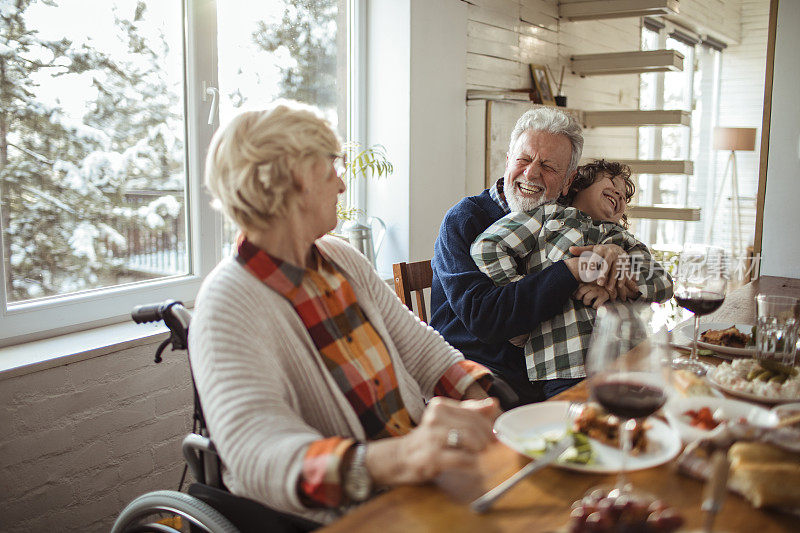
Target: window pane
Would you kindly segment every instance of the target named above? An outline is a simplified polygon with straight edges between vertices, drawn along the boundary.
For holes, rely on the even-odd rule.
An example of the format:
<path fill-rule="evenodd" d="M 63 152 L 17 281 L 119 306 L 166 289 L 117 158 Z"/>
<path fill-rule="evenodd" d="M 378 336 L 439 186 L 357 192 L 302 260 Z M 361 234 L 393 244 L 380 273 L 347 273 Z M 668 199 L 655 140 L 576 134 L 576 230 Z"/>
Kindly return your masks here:
<path fill-rule="evenodd" d="M 219 80 L 220 86 L 220 121 L 224 124 L 241 108 L 256 108 L 266 106 L 279 97 L 303 102 L 319 107 L 343 138 L 346 125 L 345 92 L 346 53 L 345 36 L 346 0 L 263 0 L 256 2 L 245 0 L 228 0 L 217 4 Z M 229 252 L 236 230 L 230 222 L 226 221 L 224 255 Z"/>
<path fill-rule="evenodd" d="M 187 273 L 189 269 L 184 218 L 185 204 L 182 12 L 180 2 L 121 0 L 52 0 L 2 4 L 3 23 L 0 27 L 0 182 L 2 189 L 3 254 L 9 303 Z"/>

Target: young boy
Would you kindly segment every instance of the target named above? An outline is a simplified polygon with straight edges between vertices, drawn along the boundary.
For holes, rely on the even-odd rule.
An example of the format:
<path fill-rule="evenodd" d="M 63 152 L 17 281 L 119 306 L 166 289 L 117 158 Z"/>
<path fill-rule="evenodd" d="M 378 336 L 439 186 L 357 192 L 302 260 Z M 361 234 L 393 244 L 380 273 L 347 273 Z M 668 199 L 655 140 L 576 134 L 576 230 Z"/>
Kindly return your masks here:
<path fill-rule="evenodd" d="M 621 163 L 598 160 L 579 168 L 567 194 L 556 203 L 538 207 L 529 212 L 512 212 L 498 221 L 477 237 L 471 248 L 471 255 L 478 267 L 499 286 L 521 279 L 520 269 L 525 273 L 537 272 L 558 261 L 572 256 L 569 247 L 603 244 L 616 244 L 626 251 L 625 270 L 636 279 L 639 292 L 637 300 L 663 302 L 672 297 L 672 280 L 664 268 L 652 259 L 649 249 L 626 230 L 627 220 L 624 211 L 635 190 L 628 166 Z M 596 314 L 596 307 L 610 297 L 607 290 L 595 284 L 582 284 L 562 312 L 551 319 L 540 324 L 527 338 L 524 348 L 528 376 L 531 381 L 542 380 L 567 379 L 565 386 L 548 392 L 549 397 L 586 376 L 584 362 Z M 510 340 L 516 344 L 526 336 Z"/>

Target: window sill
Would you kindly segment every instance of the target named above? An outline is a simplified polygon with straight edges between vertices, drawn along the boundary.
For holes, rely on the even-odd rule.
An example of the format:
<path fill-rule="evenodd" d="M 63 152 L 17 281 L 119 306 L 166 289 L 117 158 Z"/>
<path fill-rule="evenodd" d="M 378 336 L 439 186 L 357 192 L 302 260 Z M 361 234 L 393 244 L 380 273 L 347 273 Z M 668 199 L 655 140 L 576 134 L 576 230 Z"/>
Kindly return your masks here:
<path fill-rule="evenodd" d="M 6 347 L 0 348 L 0 381 L 6 379 L 36 372 L 104 355 L 128 348 L 153 343 L 162 338 L 167 329 L 163 323 L 138 324 L 129 321 L 121 323 Z"/>
<path fill-rule="evenodd" d="M 130 321 L 96 328 L 0 348 L 0 381 L 11 378 L 93 358 L 136 346 L 154 343 L 162 339 L 164 334 L 168 331 L 164 323 L 137 324 Z M 380 277 L 391 287 L 395 287 L 392 274 L 380 273 Z"/>

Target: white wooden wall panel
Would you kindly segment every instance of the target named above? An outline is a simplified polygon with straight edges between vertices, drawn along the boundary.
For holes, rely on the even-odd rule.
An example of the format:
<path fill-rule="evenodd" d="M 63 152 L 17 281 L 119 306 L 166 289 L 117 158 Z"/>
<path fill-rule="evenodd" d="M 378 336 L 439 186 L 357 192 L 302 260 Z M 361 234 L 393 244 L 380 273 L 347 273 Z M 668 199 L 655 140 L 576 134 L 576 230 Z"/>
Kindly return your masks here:
<path fill-rule="evenodd" d="M 477 38 L 469 38 L 467 50 L 469 55 L 475 54 L 502 58 L 512 60 L 517 60 L 520 56 L 520 50 L 519 45 L 503 43 Z"/>
<path fill-rule="evenodd" d="M 741 40 L 743 32 L 740 15 L 740 3 L 736 0 L 680 0 L 679 15 L 666 15 L 666 19 L 675 21 L 703 34 L 709 34 L 724 41 L 737 43 Z"/>
<path fill-rule="evenodd" d="M 739 192 L 742 199 L 741 233 L 746 244 L 752 244 L 754 235 L 755 201 L 758 183 L 760 135 L 763 110 L 766 47 L 768 30 L 769 0 L 759 0 L 741 2 L 741 43 L 731 45 L 722 52 L 722 74 L 719 117 L 719 125 L 725 127 L 756 127 L 759 131 L 755 152 L 740 152 L 736 153 L 739 181 Z M 718 212 L 714 229 L 714 242 L 727 245 L 730 241 L 730 203 L 723 200 Z M 722 178 L 728 153 L 716 152 L 717 176 Z M 730 197 L 730 187 L 725 187 L 723 198 Z"/>
<path fill-rule="evenodd" d="M 639 50 L 640 22 L 637 18 L 574 22 L 563 22 L 558 19 L 557 0 L 466 0 L 468 4 L 466 79 L 468 89 L 518 89 L 531 87 L 529 68 L 530 63 L 548 65 L 554 77 L 559 77 L 562 65 L 567 65 L 563 86 L 570 107 L 595 110 L 638 109 L 638 76 L 632 75 L 578 78 L 568 71 L 569 56 L 573 54 L 631 51 Z M 586 130 L 585 154 L 592 156 L 601 155 L 625 158 L 635 158 L 637 137 L 635 128 L 595 128 Z M 468 142 L 468 150 L 475 150 L 473 142 Z M 554 90 L 558 79 L 553 79 Z"/>
<path fill-rule="evenodd" d="M 483 23 L 489 25 L 507 29 L 511 31 L 515 31 L 520 18 L 513 14 L 502 11 L 492 8 L 483 7 L 474 5 L 469 5 L 468 10 L 468 16 L 469 20 Z"/>
<path fill-rule="evenodd" d="M 531 87 L 528 65 L 532 63 L 548 65 L 556 79 L 571 55 L 631 51 L 640 50 L 640 19 L 635 17 L 592 21 L 567 22 L 558 20 L 558 0 L 464 0 L 468 5 L 466 80 L 468 89 L 517 89 Z M 760 123 L 761 107 L 743 112 L 742 106 L 762 101 L 768 0 L 680 0 L 680 15 L 672 17 L 674 21 L 734 44 L 724 52 L 725 68 L 741 73 L 724 79 L 720 124 L 725 125 L 725 116 L 736 116 L 739 122 L 726 125 L 756 125 Z M 567 69 L 561 91 L 568 97 L 568 107 L 585 110 L 621 110 L 638 108 L 639 79 L 637 75 L 614 75 L 580 78 Z M 637 158 L 637 128 L 591 128 L 586 130 L 585 157 Z M 740 174 L 749 173 L 757 180 L 757 153 L 740 154 Z M 742 194 L 754 196 L 756 180 L 743 188 Z M 749 219 L 750 206 L 743 206 L 743 218 Z"/>

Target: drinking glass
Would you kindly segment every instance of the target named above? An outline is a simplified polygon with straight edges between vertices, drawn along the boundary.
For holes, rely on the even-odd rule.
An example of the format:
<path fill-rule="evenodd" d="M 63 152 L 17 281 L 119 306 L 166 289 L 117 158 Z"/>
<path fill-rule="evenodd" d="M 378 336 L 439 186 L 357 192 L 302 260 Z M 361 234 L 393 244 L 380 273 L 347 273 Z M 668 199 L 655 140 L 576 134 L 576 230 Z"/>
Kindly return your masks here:
<path fill-rule="evenodd" d="M 757 314 L 756 337 L 755 341 L 758 360 L 770 360 L 783 365 L 792 366 L 795 362 L 795 357 L 800 327 L 800 299 L 786 296 L 774 296 L 759 294 L 756 298 Z"/>
<path fill-rule="evenodd" d="M 726 253 L 721 247 L 693 244 L 687 244 L 680 254 L 677 272 L 674 281 L 674 296 L 677 303 L 682 307 L 694 313 L 694 323 L 692 349 L 689 359 L 679 358 L 673 359 L 672 364 L 674 368 L 684 369 L 701 376 L 707 373 L 709 366 L 698 359 L 697 351 L 700 317 L 716 311 L 724 302 L 728 274 Z"/>
<path fill-rule="evenodd" d="M 655 323 L 656 316 L 648 306 L 643 305 L 605 306 L 599 310 L 586 360 L 586 366 L 592 400 L 598 403 L 609 413 L 619 418 L 620 426 L 621 463 L 615 489 L 616 495 L 634 492 L 626 480 L 627 460 L 632 448 L 632 431 L 648 417 L 660 409 L 666 401 L 669 378 L 669 353 L 666 325 L 662 323 Z"/>

